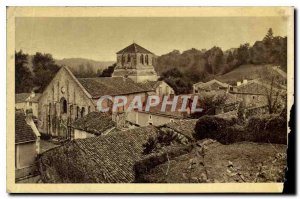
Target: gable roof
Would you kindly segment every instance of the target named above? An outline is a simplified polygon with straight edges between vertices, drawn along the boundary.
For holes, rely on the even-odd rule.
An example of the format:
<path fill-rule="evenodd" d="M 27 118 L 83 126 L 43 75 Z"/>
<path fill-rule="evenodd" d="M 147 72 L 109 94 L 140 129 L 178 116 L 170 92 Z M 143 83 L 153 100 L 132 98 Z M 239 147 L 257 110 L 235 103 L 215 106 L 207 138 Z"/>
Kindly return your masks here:
<path fill-rule="evenodd" d="M 93 98 L 100 98 L 101 96 L 108 95 L 114 96 L 127 94 L 138 93 L 149 91 L 148 89 L 142 87 L 129 78 L 117 77 L 100 77 L 96 78 L 77 78 L 80 83 L 87 91 L 92 97 Z"/>
<path fill-rule="evenodd" d="M 210 89 L 210 88 L 213 84 L 217 84 L 221 86 L 222 87 L 227 88 L 229 85 L 225 83 L 219 81 L 215 79 L 211 80 L 205 83 L 200 82 L 193 85 L 199 86 L 198 87 L 198 88 L 205 89 Z"/>
<path fill-rule="evenodd" d="M 25 115 L 23 112 L 19 111 L 18 110 L 15 114 L 15 144 L 19 144 L 28 142 L 32 142 L 36 141 L 37 138 L 34 132 L 30 126 L 30 125 L 27 124 Z"/>
<path fill-rule="evenodd" d="M 109 134 L 85 139 L 78 139 L 60 147 L 58 147 L 44 153 L 41 159 L 50 161 L 52 166 L 51 172 L 56 172 L 55 169 L 60 170 L 63 164 L 67 169 L 64 173 L 58 172 L 55 176 L 57 182 L 79 182 L 102 183 L 127 183 L 134 182 L 135 178 L 135 174 L 134 165 L 144 157 L 143 153 L 144 149 L 143 145 L 148 142 L 149 138 L 157 135 L 158 131 L 155 127 L 151 126 L 137 128 L 124 131 L 114 132 Z M 44 181 L 48 180 L 47 172 L 42 172 L 41 174 Z M 62 161 L 57 162 L 57 158 Z"/>
<path fill-rule="evenodd" d="M 28 97 L 29 97 L 31 93 L 17 93 L 19 94 L 15 94 L 15 103 L 21 103 L 25 102 Z"/>
<path fill-rule="evenodd" d="M 140 53 L 153 54 L 153 53 L 146 49 L 135 43 L 132 44 L 121 50 L 117 52 L 117 54 L 132 53 Z"/>
<path fill-rule="evenodd" d="M 72 127 L 76 129 L 82 130 L 87 132 L 92 133 L 96 135 L 100 135 L 106 131 L 116 126 L 116 124 L 112 119 L 111 115 L 107 114 L 108 113 L 95 112 L 91 112 L 85 116 L 81 118 L 80 118 L 73 122 Z"/>

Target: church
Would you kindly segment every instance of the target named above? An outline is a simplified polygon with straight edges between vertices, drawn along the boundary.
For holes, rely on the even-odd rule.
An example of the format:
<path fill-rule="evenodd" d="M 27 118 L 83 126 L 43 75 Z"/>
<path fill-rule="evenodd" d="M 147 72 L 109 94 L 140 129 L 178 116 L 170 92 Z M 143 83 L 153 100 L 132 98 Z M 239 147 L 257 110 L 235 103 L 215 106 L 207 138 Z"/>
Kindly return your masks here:
<path fill-rule="evenodd" d="M 74 139 L 74 133 L 72 129 L 72 123 L 78 119 L 83 117 L 92 112 L 97 111 L 97 102 L 100 97 L 105 95 L 116 96 L 122 95 L 127 97 L 129 100 L 134 98 L 135 95 L 140 95 L 144 100 L 148 95 L 159 92 L 168 95 L 174 94 L 174 90 L 169 85 L 162 81 L 157 81 L 158 77 L 153 66 L 153 60 L 156 56 L 151 52 L 135 43 L 117 52 L 117 65 L 111 77 L 76 78 L 67 66 L 62 67 L 55 76 L 46 88 L 39 99 L 38 108 L 39 131 L 44 134 L 67 139 Z M 112 107 L 112 102 L 108 100 L 103 102 L 106 107 Z M 149 84 L 156 85 L 151 87 Z"/>

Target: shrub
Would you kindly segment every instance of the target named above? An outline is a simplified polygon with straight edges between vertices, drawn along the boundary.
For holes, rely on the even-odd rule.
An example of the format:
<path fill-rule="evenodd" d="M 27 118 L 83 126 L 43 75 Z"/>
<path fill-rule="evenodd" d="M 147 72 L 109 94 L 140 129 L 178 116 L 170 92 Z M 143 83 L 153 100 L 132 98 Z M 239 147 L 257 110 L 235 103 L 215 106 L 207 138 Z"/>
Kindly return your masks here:
<path fill-rule="evenodd" d="M 197 139 L 203 139 L 208 138 L 216 140 L 222 143 L 228 143 L 231 138 L 228 137 L 232 129 L 228 127 L 234 128 L 232 126 L 236 124 L 237 120 L 235 117 L 225 118 L 220 117 L 216 116 L 203 116 L 198 120 L 195 128 L 195 132 L 194 137 Z"/>
<path fill-rule="evenodd" d="M 287 144 L 287 124 L 286 117 L 275 115 L 265 115 L 259 116 L 251 117 L 246 125 L 242 126 L 237 124 L 236 118 L 221 118 L 217 116 L 205 116 L 199 119 L 196 125 L 195 129 L 195 133 L 194 137 L 197 139 L 203 139 L 207 138 L 216 140 L 223 144 L 228 144 L 236 142 L 246 141 L 253 142 L 266 143 Z"/>
<path fill-rule="evenodd" d="M 250 118 L 246 127 L 247 133 L 247 139 L 256 142 L 272 143 L 283 144 L 287 144 L 287 121 L 285 117 L 283 117 L 276 115 L 266 115 L 258 117 L 259 116 L 257 116 Z"/>

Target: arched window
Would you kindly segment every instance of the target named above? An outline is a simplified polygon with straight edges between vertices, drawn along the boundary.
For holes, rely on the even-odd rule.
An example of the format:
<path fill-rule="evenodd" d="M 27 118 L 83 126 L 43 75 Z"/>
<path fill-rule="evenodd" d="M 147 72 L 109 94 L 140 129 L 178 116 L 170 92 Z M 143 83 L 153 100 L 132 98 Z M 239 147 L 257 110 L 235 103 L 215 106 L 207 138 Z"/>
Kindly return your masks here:
<path fill-rule="evenodd" d="M 81 116 L 82 118 L 85 114 L 85 107 L 82 107 L 81 112 Z"/>
<path fill-rule="evenodd" d="M 60 102 L 61 106 L 60 105 L 61 110 L 61 114 L 63 114 L 67 113 L 67 111 L 68 107 L 66 106 L 68 106 L 67 103 L 66 99 L 65 98 L 61 98 Z"/>
<path fill-rule="evenodd" d="M 142 53 L 140 57 L 140 61 L 143 65 L 144 63 L 144 55 Z"/>
<path fill-rule="evenodd" d="M 131 62 L 131 58 L 129 53 L 128 55 L 127 60 L 129 62 Z"/>
<path fill-rule="evenodd" d="M 149 64 L 148 55 L 145 55 L 145 62 L 148 66 Z"/>

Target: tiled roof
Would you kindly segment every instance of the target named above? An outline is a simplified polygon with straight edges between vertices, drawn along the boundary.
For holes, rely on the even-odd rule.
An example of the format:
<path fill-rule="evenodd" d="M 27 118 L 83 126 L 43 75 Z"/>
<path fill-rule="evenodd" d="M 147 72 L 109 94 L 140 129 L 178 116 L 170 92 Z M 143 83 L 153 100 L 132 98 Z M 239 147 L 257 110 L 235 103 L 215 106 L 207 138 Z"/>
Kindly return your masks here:
<path fill-rule="evenodd" d="M 23 112 L 17 111 L 15 115 L 15 144 L 18 144 L 28 142 L 34 142 L 37 138 L 31 127 L 26 123 L 26 118 Z"/>
<path fill-rule="evenodd" d="M 15 97 L 15 103 L 22 103 L 26 101 L 26 100 L 30 95 L 30 93 L 18 93 L 20 94 L 16 94 Z"/>
<path fill-rule="evenodd" d="M 53 168 L 58 170 L 63 166 L 68 169 L 57 176 L 61 182 L 79 182 L 102 183 L 132 183 L 135 179 L 135 173 L 134 166 L 136 162 L 141 160 L 144 155 L 143 153 L 144 149 L 143 144 L 147 143 L 149 138 L 157 135 L 158 131 L 155 127 L 151 126 L 138 128 L 125 131 L 114 132 L 109 134 L 85 139 L 77 139 L 66 145 L 58 147 L 43 154 L 40 161 L 44 162 L 44 159 L 49 159 Z M 44 178 L 48 178 L 45 174 L 41 173 Z"/>
<path fill-rule="evenodd" d="M 182 134 L 191 139 L 193 139 L 193 136 L 196 123 L 197 123 L 198 119 L 192 119 L 188 120 L 181 120 L 168 123 L 162 126 L 164 126 L 174 130 L 179 133 Z"/>
<path fill-rule="evenodd" d="M 280 69 L 281 68 L 274 66 L 276 67 L 273 67 L 271 68 L 281 76 L 286 79 L 287 77 L 287 73 Z"/>
<path fill-rule="evenodd" d="M 40 93 L 35 93 L 35 96 L 34 97 L 30 97 L 25 101 L 32 102 L 38 102 L 38 101 L 42 94 Z"/>
<path fill-rule="evenodd" d="M 193 85 L 197 85 L 198 88 L 199 86 L 199 88 L 207 90 L 208 88 L 208 90 L 210 89 L 212 85 L 216 84 L 222 87 L 227 88 L 229 85 L 225 83 L 219 81 L 215 79 L 211 80 L 205 83 L 200 82 Z"/>
<path fill-rule="evenodd" d="M 147 90 L 154 90 L 159 86 L 162 81 L 145 81 L 147 82 L 138 83 L 139 85 Z"/>
<path fill-rule="evenodd" d="M 107 130 L 108 130 L 116 126 L 116 124 L 113 120 L 112 122 L 112 117 L 108 114 L 107 113 L 95 112 L 91 112 L 85 116 L 76 120 L 72 125 L 73 128 L 85 131 L 96 135 L 100 135 Z"/>
<path fill-rule="evenodd" d="M 105 95 L 109 95 L 113 96 L 120 95 L 136 93 L 144 92 L 148 91 L 147 89 L 143 88 L 136 83 L 132 80 L 128 78 L 118 77 L 99 77 L 97 78 L 78 78 L 78 80 L 81 84 L 93 98 L 98 98 Z"/>
<path fill-rule="evenodd" d="M 153 53 L 146 49 L 135 43 L 132 44 L 121 50 L 117 52 L 117 54 L 130 53 L 142 53 L 153 54 Z"/>

